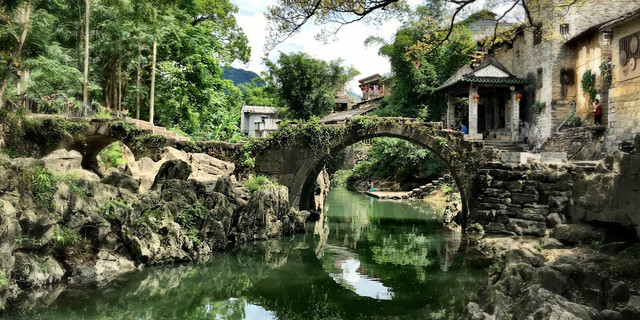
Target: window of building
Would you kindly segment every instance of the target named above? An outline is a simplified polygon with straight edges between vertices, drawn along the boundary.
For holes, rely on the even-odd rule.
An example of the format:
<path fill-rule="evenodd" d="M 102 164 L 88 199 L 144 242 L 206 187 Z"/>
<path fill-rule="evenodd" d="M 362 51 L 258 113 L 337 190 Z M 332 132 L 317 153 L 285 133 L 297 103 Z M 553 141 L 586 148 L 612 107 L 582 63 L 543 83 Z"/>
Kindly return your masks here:
<path fill-rule="evenodd" d="M 560 30 L 559 30 L 561 35 L 567 35 L 569 32 L 569 24 L 565 23 L 561 23 L 563 24 L 560 24 Z"/>
<path fill-rule="evenodd" d="M 536 87 L 539 89 L 543 87 L 543 70 L 542 68 L 538 68 L 537 70 Z"/>

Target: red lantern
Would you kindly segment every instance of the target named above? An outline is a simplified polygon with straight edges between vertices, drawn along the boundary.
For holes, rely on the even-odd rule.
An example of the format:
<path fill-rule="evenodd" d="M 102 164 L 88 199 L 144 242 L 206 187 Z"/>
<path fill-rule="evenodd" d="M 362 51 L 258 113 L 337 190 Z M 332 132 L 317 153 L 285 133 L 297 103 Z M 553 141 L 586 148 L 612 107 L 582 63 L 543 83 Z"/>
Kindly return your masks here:
<path fill-rule="evenodd" d="M 474 101 L 477 102 L 479 98 L 480 97 L 478 93 L 475 93 L 473 96 Z"/>
<path fill-rule="evenodd" d="M 517 93 L 516 96 L 515 96 L 518 102 L 521 100 L 522 96 L 522 95 L 521 93 Z"/>

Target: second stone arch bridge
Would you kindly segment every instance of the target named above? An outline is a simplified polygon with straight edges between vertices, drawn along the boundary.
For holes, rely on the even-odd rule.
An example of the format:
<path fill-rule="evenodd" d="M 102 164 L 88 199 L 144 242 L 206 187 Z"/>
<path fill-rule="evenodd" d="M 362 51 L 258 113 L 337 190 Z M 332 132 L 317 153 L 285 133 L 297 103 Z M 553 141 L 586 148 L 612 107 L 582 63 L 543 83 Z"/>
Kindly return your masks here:
<path fill-rule="evenodd" d="M 478 143 L 464 141 L 462 132 L 444 130 L 441 123 L 430 123 L 420 122 L 413 119 L 399 118 L 359 117 L 350 119 L 343 125 L 323 125 L 311 123 L 282 128 L 254 149 L 256 173 L 267 174 L 289 188 L 290 205 L 304 209 L 309 208 L 314 192 L 314 181 L 332 155 L 357 142 L 376 137 L 390 137 L 403 139 L 430 150 L 448 167 L 461 193 L 463 212 L 466 218 L 474 192 L 473 182 L 479 169 L 487 162 L 493 159 L 493 155 Z"/>

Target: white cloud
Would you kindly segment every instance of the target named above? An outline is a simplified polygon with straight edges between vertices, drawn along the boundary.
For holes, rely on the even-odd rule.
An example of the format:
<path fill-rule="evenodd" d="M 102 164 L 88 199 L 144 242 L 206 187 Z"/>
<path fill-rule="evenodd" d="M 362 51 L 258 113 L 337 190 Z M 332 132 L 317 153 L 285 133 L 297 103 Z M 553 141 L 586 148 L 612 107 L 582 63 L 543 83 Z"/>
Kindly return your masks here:
<path fill-rule="evenodd" d="M 313 24 L 309 24 L 303 27 L 302 31 L 278 46 L 268 55 L 271 60 L 276 59 L 279 51 L 287 53 L 301 51 L 307 53 L 316 58 L 328 61 L 340 58 L 344 60 L 343 65 L 352 66 L 362 74 L 348 84 L 350 90 L 358 91 L 357 80 L 376 73 L 383 74 L 390 72 L 390 65 L 387 58 L 378 55 L 378 47 L 373 46 L 369 47 L 364 47 L 364 40 L 371 35 L 381 36 L 387 39 L 391 38 L 399 26 L 398 22 L 390 21 L 383 24 L 381 28 L 363 23 L 354 23 L 343 27 L 337 35 L 337 39 L 326 43 L 315 40 L 315 36 L 321 28 Z M 238 5 L 240 13 L 236 16 L 239 25 L 247 35 L 252 50 L 251 61 L 248 65 L 234 65 L 238 67 L 242 67 L 258 73 L 266 69 L 261 60 L 264 56 L 264 46 L 267 35 L 267 23 L 264 13 L 268 5 L 275 5 L 275 0 L 266 1 L 252 0 L 231 0 L 234 4 Z"/>

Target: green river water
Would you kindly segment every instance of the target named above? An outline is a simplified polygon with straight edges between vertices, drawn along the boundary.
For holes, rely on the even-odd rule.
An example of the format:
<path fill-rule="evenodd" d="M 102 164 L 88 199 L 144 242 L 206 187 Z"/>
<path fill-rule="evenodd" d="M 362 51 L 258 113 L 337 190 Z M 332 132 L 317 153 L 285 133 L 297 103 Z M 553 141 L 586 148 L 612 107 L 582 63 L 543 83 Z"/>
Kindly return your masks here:
<path fill-rule="evenodd" d="M 336 190 L 330 192 L 326 205 L 326 212 L 317 223 L 309 223 L 307 233 L 281 239 L 241 246 L 228 251 L 216 253 L 207 262 L 155 267 L 124 276 L 103 287 L 80 288 L 61 285 L 19 300 L 4 317 L 8 319 L 458 319 L 465 304 L 472 299 L 486 278 L 486 267 L 478 265 L 478 254 L 472 248 L 472 243 L 457 230 L 446 229 L 438 219 L 439 211 L 422 202 L 379 201 L 353 192 Z"/>

